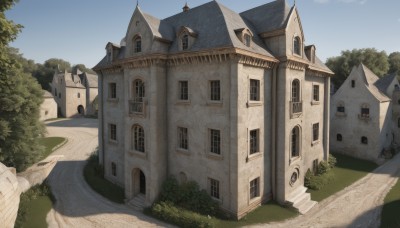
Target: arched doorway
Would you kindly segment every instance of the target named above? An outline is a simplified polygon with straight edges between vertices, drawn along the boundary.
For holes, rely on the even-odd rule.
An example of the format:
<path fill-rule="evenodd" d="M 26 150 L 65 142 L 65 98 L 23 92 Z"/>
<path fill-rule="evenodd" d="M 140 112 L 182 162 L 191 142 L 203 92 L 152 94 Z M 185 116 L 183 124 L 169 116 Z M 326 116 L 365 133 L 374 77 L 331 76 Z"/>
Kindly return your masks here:
<path fill-rule="evenodd" d="M 79 114 L 82 115 L 86 114 L 85 113 L 84 107 L 81 105 L 79 105 L 77 109 Z"/>
<path fill-rule="evenodd" d="M 139 195 L 146 195 L 146 179 L 145 175 L 143 171 L 137 168 L 132 170 L 132 183 L 133 197 L 135 197 Z"/>

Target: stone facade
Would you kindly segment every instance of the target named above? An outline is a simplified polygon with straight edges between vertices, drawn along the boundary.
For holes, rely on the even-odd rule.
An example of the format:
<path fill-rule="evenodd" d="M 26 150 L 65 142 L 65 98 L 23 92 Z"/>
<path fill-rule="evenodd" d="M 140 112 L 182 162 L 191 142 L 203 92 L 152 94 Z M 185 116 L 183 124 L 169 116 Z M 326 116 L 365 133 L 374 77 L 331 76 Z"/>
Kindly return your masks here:
<path fill-rule="evenodd" d="M 332 97 L 331 102 L 331 150 L 359 158 L 370 160 L 376 162 L 383 158 L 384 152 L 390 150 L 395 144 L 399 145 L 400 141 L 399 129 L 400 123 L 400 96 L 399 83 L 395 74 L 389 75 L 380 78 L 362 64 L 353 68 L 351 73 L 343 84 Z"/>
<path fill-rule="evenodd" d="M 69 118 L 70 117 L 76 117 L 86 115 L 96 115 L 98 108 L 97 99 L 98 92 L 97 75 L 79 72 L 75 73 L 69 73 L 67 71 L 63 72 L 56 72 L 53 77 L 51 85 L 52 92 L 57 103 L 58 107 L 59 115 Z"/>
<path fill-rule="evenodd" d="M 240 218 L 264 202 L 272 198 L 283 204 L 291 204 L 303 214 L 315 204 L 305 192 L 303 179 L 307 170 L 315 168 L 315 163 L 327 159 L 329 152 L 329 109 L 330 77 L 333 73 L 315 56 L 315 46 L 305 46 L 303 30 L 296 7 L 289 7 L 284 0 L 278 0 L 238 14 L 217 2 L 213 1 L 162 20 L 144 13 L 137 7 L 134 12 L 125 37 L 119 45 L 108 43 L 106 47 L 106 55 L 94 69 L 99 74 L 99 139 L 100 159 L 104 166 L 106 178 L 124 187 L 127 200 L 132 202 L 139 197 L 144 199 L 144 204 L 150 205 L 158 196 L 162 184 L 168 175 L 174 176 L 180 181 L 194 180 L 214 198 L 218 201 L 224 210 Z"/>
<path fill-rule="evenodd" d="M 14 224 L 16 219 L 19 206 L 20 196 L 21 192 L 18 185 L 18 180 L 16 176 L 16 172 L 14 168 L 9 168 L 0 163 L 0 215 L 1 227 L 10 228 L 14 227 Z"/>
<path fill-rule="evenodd" d="M 43 96 L 44 100 L 40 107 L 40 120 L 42 121 L 50 119 L 57 118 L 57 104 L 52 94 L 47 91 L 43 91 L 44 95 Z"/>

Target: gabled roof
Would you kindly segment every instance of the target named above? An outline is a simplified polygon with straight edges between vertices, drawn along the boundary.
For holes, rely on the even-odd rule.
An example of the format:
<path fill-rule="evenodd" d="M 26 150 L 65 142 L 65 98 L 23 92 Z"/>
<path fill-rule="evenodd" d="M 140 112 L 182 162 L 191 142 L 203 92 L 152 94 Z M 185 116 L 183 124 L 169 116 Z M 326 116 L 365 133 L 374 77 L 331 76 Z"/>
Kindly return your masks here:
<path fill-rule="evenodd" d="M 98 76 L 93 74 L 85 73 L 84 73 L 87 84 L 88 87 L 91 88 L 98 88 Z"/>
<path fill-rule="evenodd" d="M 392 100 L 385 94 L 386 93 L 381 92 L 375 84 L 379 79 L 379 77 L 374 74 L 371 70 L 362 64 L 360 64 L 357 68 L 353 68 L 353 72 L 355 69 L 359 76 L 361 76 L 367 88 L 375 98 L 377 98 L 380 102 L 384 102 Z"/>
<path fill-rule="evenodd" d="M 377 81 L 374 83 L 377 88 L 382 92 L 389 96 L 389 94 L 387 94 L 387 90 L 389 86 L 393 83 L 393 81 L 397 80 L 397 73 L 394 73 L 387 75 L 381 78 Z"/>
<path fill-rule="evenodd" d="M 143 16 L 147 22 L 154 36 L 160 38 L 165 39 L 170 41 L 174 40 L 174 32 L 172 27 L 166 23 L 155 17 L 151 15 L 144 13 L 142 13 Z"/>
<path fill-rule="evenodd" d="M 287 23 L 288 18 L 290 14 L 291 8 L 286 2 L 285 0 L 277 0 L 243 12 L 239 15 L 253 22 L 257 29 L 258 33 L 270 32 L 276 30 L 285 28 Z"/>

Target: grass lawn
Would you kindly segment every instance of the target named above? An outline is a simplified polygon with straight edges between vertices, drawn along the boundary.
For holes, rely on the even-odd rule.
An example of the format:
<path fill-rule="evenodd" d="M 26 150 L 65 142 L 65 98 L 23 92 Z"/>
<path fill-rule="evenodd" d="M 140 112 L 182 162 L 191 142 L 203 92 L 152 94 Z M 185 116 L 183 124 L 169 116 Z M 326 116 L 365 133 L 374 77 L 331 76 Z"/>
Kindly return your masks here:
<path fill-rule="evenodd" d="M 332 154 L 337 158 L 337 162 L 336 167 L 330 171 L 334 174 L 334 180 L 327 184 L 320 190 L 308 190 L 311 195 L 312 200 L 321 201 L 326 198 L 332 195 L 350 185 L 365 176 L 379 166 L 374 163 L 369 161 L 363 160 L 358 159 L 343 155 L 339 154 Z"/>
<path fill-rule="evenodd" d="M 54 148 L 60 145 L 65 142 L 66 139 L 61 137 L 46 137 L 48 138 L 43 138 L 39 139 L 39 143 L 46 148 L 42 156 L 39 160 L 41 160 L 45 158 L 50 155 L 53 151 Z"/>
<path fill-rule="evenodd" d="M 273 201 L 269 201 L 271 202 L 266 203 L 247 215 L 239 221 L 231 221 L 227 220 L 213 219 L 216 227 L 240 227 L 249 225 L 253 225 L 261 223 L 265 223 L 282 221 L 296 216 L 299 214 L 293 210 L 280 206 L 279 204 Z"/>
<path fill-rule="evenodd" d="M 46 217 L 49 211 L 51 210 L 53 202 L 51 197 L 52 197 L 50 188 L 45 184 L 35 186 L 30 189 L 26 192 L 21 195 L 21 199 L 18 212 L 18 215 L 15 226 L 17 228 L 47 228 L 48 226 L 46 221 Z"/>
<path fill-rule="evenodd" d="M 98 163 L 97 157 L 95 158 L 91 157 L 84 168 L 84 176 L 86 181 L 92 189 L 101 195 L 108 199 L 112 201 L 120 204 L 124 203 L 124 189 L 110 182 L 103 177 L 103 173 L 102 168 Z"/>
<path fill-rule="evenodd" d="M 384 201 L 385 204 L 384 204 L 381 216 L 381 226 L 382 228 L 391 227 L 400 227 L 400 219 L 399 215 L 400 209 L 400 180 L 398 180 L 396 185 L 394 186 L 386 197 Z"/>

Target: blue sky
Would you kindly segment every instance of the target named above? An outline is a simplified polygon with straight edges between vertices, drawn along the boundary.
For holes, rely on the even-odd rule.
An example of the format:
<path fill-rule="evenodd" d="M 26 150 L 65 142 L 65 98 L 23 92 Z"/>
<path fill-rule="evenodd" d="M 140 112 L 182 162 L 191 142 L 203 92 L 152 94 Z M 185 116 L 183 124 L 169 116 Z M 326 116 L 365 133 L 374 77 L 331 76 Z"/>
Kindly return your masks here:
<path fill-rule="evenodd" d="M 25 57 L 41 63 L 50 58 L 62 58 L 74 64 L 82 63 L 89 67 L 93 67 L 105 54 L 105 46 L 109 41 L 118 43 L 125 34 L 129 22 L 136 5 L 136 0 L 20 0 L 12 10 L 6 12 L 7 17 L 17 23 L 21 24 L 25 27 L 22 32 L 12 46 L 19 48 Z M 315 44 L 317 48 L 317 53 L 324 62 L 327 57 L 339 55 L 342 50 L 357 48 L 375 47 L 379 50 L 385 50 L 388 54 L 395 51 L 400 51 L 400 0 L 297 0 L 296 5 L 299 11 L 305 35 L 306 44 Z M 143 11 L 161 19 L 181 12 L 185 0 L 140 0 L 139 5 Z M 272 1 L 273 0 L 254 0 L 248 1 L 234 0 L 218 0 L 224 5 L 237 12 L 241 12 Z M 188 0 L 189 7 L 194 7 L 205 3 L 210 0 Z M 293 5 L 293 0 L 287 0 L 288 4 Z"/>

